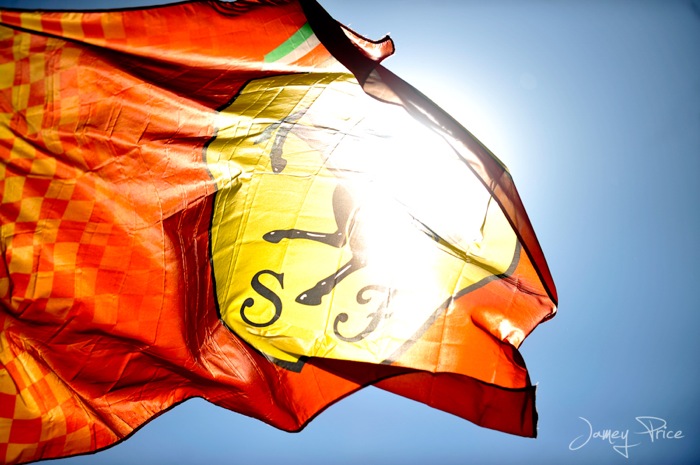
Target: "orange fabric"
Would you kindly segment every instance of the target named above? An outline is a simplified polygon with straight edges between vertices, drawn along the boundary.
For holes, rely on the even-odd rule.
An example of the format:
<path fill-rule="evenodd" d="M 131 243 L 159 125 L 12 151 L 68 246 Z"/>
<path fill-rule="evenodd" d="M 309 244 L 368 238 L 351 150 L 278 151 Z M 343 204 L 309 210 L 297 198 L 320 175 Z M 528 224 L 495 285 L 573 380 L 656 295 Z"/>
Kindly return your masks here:
<path fill-rule="evenodd" d="M 549 314 L 553 306 L 529 258 L 523 253 L 510 281 L 497 279 L 459 298 L 449 311 L 436 312 L 434 321 L 408 349 L 384 366 L 311 358 L 298 373 L 272 363 L 226 328 L 218 318 L 209 260 L 209 233 L 215 184 L 202 159 L 203 150 L 216 132 L 215 115 L 251 78 L 337 66 L 325 43 L 317 46 L 290 63 L 265 63 L 265 56 L 310 20 L 299 2 L 258 2 L 225 4 L 197 2 L 150 9 L 89 13 L 58 13 L 0 12 L 0 205 L 1 230 L 0 313 L 0 461 L 17 463 L 99 450 L 121 440 L 158 413 L 194 395 L 286 430 L 298 430 L 329 404 L 370 383 L 468 418 L 485 426 L 528 436 L 535 435 L 534 391 L 513 340 L 498 332 L 499 323 L 490 312 L 502 308 L 502 317 L 530 331 Z M 414 372 L 410 359 L 435 357 L 438 373 Z M 536 293 L 512 294 L 511 281 Z M 381 56 L 368 53 L 364 57 L 375 63 Z"/>

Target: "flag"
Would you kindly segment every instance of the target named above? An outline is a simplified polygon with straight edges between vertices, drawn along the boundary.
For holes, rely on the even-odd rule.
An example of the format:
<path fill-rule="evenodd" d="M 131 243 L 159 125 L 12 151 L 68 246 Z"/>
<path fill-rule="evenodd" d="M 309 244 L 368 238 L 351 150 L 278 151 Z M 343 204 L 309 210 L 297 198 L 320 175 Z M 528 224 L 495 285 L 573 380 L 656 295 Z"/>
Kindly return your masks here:
<path fill-rule="evenodd" d="M 536 434 L 535 392 L 517 347 L 537 325 L 555 314 L 557 293 L 544 256 L 508 170 L 484 145 L 423 95 L 380 64 L 395 51 L 391 39 L 369 40 L 336 22 L 313 0 L 240 0 L 234 3 L 203 1 L 150 8 L 94 12 L 37 12 L 13 10 L 0 11 L 0 254 L 0 458 L 9 464 L 97 451 L 118 442 L 165 409 L 196 396 L 287 431 L 297 431 L 330 404 L 363 387 L 372 385 L 460 416 L 485 427 L 529 437 Z"/>

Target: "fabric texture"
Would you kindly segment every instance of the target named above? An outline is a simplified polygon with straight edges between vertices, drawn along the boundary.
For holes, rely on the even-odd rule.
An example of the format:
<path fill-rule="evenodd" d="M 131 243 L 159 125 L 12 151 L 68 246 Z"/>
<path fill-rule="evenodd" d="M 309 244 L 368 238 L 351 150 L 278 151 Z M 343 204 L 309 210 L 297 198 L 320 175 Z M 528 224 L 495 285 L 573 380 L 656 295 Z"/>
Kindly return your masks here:
<path fill-rule="evenodd" d="M 96 12 L 0 11 L 0 303 L 0 460 L 19 463 L 96 451 L 120 441 L 149 419 L 190 397 L 198 397 L 285 430 L 297 431 L 327 406 L 364 386 L 373 385 L 498 430 L 525 436 L 536 436 L 535 392 L 517 347 L 538 324 L 555 314 L 557 295 L 544 256 L 508 171 L 494 155 L 447 114 L 379 63 L 394 51 L 392 40 L 369 41 L 336 22 L 314 1 L 245 1 L 232 3 L 192 2 L 152 8 Z"/>

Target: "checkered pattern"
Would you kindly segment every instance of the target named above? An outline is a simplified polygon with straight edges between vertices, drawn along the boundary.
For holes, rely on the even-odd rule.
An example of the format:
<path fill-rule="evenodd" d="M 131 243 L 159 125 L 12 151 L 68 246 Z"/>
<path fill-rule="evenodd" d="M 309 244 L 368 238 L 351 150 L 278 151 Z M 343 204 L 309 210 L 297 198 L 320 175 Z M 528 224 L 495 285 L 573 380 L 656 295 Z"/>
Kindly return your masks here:
<path fill-rule="evenodd" d="M 0 463 L 16 463 L 93 451 L 107 446 L 124 437 L 161 410 L 183 399 L 182 379 L 151 360 L 144 347 L 174 359 L 173 366 L 193 366 L 182 329 L 183 303 L 202 300 L 197 294 L 185 296 L 189 285 L 179 276 L 184 244 L 193 242 L 191 228 L 208 227 L 208 217 L 194 208 L 192 223 L 176 224 L 176 246 L 163 227 L 216 189 L 202 160 L 203 146 L 213 134 L 213 109 L 183 104 L 184 99 L 140 79 L 79 43 L 0 27 L 0 293 Z M 141 19 L 131 20 L 131 33 L 123 28 L 124 11 L 99 14 L 0 12 L 0 23 L 115 48 L 136 44 L 144 50 L 159 37 L 166 45 L 172 30 L 166 21 L 158 26 L 169 33 L 145 34 Z M 206 239 L 197 248 L 198 266 L 206 263 Z M 174 145 L 176 136 L 186 142 Z M 151 13 L 132 11 L 137 16 Z"/>
<path fill-rule="evenodd" d="M 42 457 L 81 451 L 90 446 L 94 428 L 77 400 L 59 378 L 47 367 L 40 364 L 30 351 L 31 347 L 23 347 L 23 341 L 12 341 L 13 335 L 10 326 L 6 320 L 4 331 L 0 335 L 0 361 L 2 365 L 0 372 L 0 455 L 5 463 L 23 462 L 37 459 Z"/>
<path fill-rule="evenodd" d="M 42 357 L 34 357 L 37 347 L 14 330 L 13 315 L 46 320 L 56 319 L 72 309 L 78 293 L 88 293 L 89 289 L 75 289 L 73 272 L 81 246 L 81 230 L 90 218 L 95 201 L 84 198 L 85 188 L 76 189 L 77 170 L 51 156 L 67 152 L 57 133 L 76 125 L 77 114 L 61 110 L 63 106 L 70 108 L 77 97 L 68 95 L 67 99 L 53 99 L 62 80 L 71 79 L 75 72 L 67 59 L 58 69 L 53 66 L 62 59 L 61 41 L 41 39 L 0 27 L 0 49 L 14 56 L 3 58 L 0 68 L 0 98 L 11 103 L 12 112 L 0 113 L 0 189 L 1 243 L 6 265 L 0 272 L 0 296 L 9 314 L 0 311 L 0 459 L 5 464 L 33 460 L 44 456 L 61 455 L 91 447 L 93 433 L 89 419 L 70 391 L 50 368 L 41 364 Z M 36 19 L 24 14 L 20 19 L 23 26 L 36 26 Z M 74 227 L 64 227 L 72 221 Z M 13 137 L 24 133 L 25 138 Z"/>
<path fill-rule="evenodd" d="M 14 463 L 83 452 L 111 444 L 117 439 L 114 432 L 90 416 L 80 396 L 66 386 L 51 363 L 62 364 L 62 359 L 45 346 L 41 328 L 62 327 L 66 322 L 99 331 L 117 328 L 121 333 L 155 335 L 159 315 L 134 311 L 145 305 L 161 306 L 154 280 L 162 286 L 163 264 L 149 259 L 153 251 L 145 251 L 139 244 L 148 242 L 153 233 L 124 234 L 124 226 L 117 226 L 112 219 L 122 213 L 135 227 L 141 219 L 134 217 L 130 192 L 116 192 L 108 177 L 90 175 L 90 170 L 106 165 L 113 153 L 103 147 L 90 147 L 88 138 L 80 140 L 84 106 L 79 93 L 77 69 L 84 52 L 57 39 L 25 34 L 0 26 L 0 102 L 6 102 L 0 106 L 0 248 L 6 265 L 0 268 L 0 297 L 3 303 L 0 324 L 0 463 Z M 120 23 L 104 23 L 105 28 L 83 27 L 68 16 L 42 22 L 37 14 L 23 13 L 11 18 L 4 14 L 1 20 L 34 30 L 43 28 L 80 39 L 82 35 L 98 36 L 108 32 L 123 37 Z M 119 381 L 119 370 L 104 369 L 101 375 L 108 386 Z M 80 363 L 73 362 L 76 368 L 57 367 L 65 375 L 72 376 Z M 105 118 L 93 117 L 93 124 L 110 124 Z M 58 339 L 62 333 L 52 329 Z M 126 427 L 121 437 L 132 430 Z M 85 351 L 76 355 L 86 357 Z"/>

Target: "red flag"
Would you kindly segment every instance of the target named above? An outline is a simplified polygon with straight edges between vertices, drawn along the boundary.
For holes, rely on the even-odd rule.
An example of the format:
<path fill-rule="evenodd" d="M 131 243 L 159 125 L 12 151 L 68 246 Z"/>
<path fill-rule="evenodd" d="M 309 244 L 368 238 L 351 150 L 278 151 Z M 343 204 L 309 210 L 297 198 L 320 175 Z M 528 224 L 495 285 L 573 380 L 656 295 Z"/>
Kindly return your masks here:
<path fill-rule="evenodd" d="M 2 264 L 0 274 L 0 456 L 9 464 L 95 451 L 113 444 L 165 409 L 195 395 L 288 431 L 299 430 L 322 409 L 355 390 L 372 384 L 495 429 L 526 436 L 535 436 L 534 391 L 517 348 L 537 324 L 555 314 L 556 290 L 539 245 L 508 171 L 480 142 L 430 101 L 379 63 L 394 50 L 390 40 L 370 42 L 334 21 L 313 1 L 240 1 L 235 3 L 195 2 L 155 8 L 83 13 L 0 11 L 0 203 Z"/>

